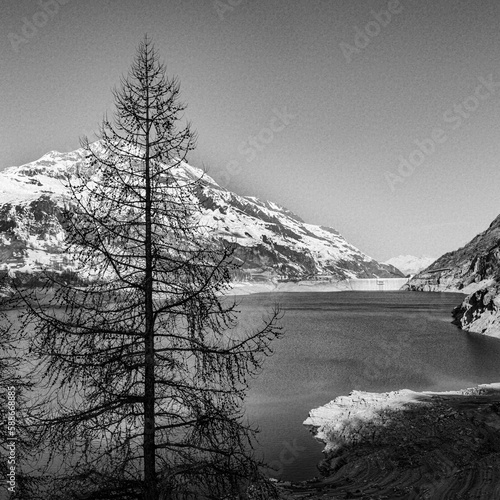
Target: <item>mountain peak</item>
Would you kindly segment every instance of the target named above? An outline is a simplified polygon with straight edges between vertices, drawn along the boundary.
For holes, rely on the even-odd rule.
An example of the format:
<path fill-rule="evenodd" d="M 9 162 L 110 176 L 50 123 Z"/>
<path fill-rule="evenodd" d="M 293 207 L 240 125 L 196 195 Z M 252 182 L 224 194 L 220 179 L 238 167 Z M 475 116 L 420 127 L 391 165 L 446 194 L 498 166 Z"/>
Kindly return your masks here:
<path fill-rule="evenodd" d="M 419 257 L 411 255 L 399 255 L 399 256 L 391 258 L 385 261 L 384 264 L 393 266 L 404 274 L 407 275 L 413 275 L 418 273 L 426 268 L 432 264 L 435 260 L 435 258 L 427 256 L 421 256 Z"/>
<path fill-rule="evenodd" d="M 375 261 L 349 243 L 334 229 L 305 223 L 301 218 L 286 208 L 272 201 L 265 201 L 253 196 L 241 196 L 222 187 L 200 169 L 182 161 L 172 172 L 176 176 L 201 179 L 195 195 L 199 198 L 202 208 L 200 223 L 207 227 L 220 238 L 235 245 L 234 259 L 241 264 L 238 274 L 239 279 L 261 280 L 321 277 L 335 280 L 359 278 L 394 277 L 396 271 Z M 43 264 L 64 265 L 64 257 L 60 253 L 64 239 L 64 231 L 60 223 L 60 214 L 67 192 L 64 181 L 70 176 L 84 159 L 85 151 L 80 149 L 66 153 L 51 151 L 35 161 L 0 173 L 0 233 L 0 263 L 12 269 L 37 269 Z"/>

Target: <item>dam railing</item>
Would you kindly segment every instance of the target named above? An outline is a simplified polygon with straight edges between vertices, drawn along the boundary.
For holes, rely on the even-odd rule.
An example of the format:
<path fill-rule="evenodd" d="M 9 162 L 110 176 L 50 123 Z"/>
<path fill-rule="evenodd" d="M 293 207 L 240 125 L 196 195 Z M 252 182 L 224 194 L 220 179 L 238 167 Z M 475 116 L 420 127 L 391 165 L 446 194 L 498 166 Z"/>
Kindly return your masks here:
<path fill-rule="evenodd" d="M 375 279 L 352 279 L 348 280 L 350 288 L 353 290 L 374 291 L 393 291 L 398 290 L 409 282 L 409 278 L 377 278 Z"/>

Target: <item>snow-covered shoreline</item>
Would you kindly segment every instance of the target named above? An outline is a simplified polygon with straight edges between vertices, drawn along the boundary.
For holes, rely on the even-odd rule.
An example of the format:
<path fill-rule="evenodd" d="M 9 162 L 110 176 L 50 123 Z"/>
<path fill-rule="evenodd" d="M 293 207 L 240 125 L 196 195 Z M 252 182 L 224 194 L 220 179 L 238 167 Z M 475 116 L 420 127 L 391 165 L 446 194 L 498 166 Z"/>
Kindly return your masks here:
<path fill-rule="evenodd" d="M 308 417 L 303 424 L 311 430 L 317 440 L 325 443 L 325 453 L 337 450 L 341 442 L 335 438 L 344 434 L 346 426 L 352 431 L 355 425 L 362 426 L 368 422 L 384 425 L 384 416 L 389 412 L 399 412 L 412 405 L 417 405 L 447 398 L 476 396 L 480 393 L 484 395 L 495 395 L 500 399 L 500 383 L 492 383 L 462 390 L 440 392 L 426 391 L 419 392 L 406 389 L 382 393 L 374 393 L 354 390 L 347 396 L 340 396 L 320 407 L 311 410 Z"/>
<path fill-rule="evenodd" d="M 445 398 L 463 397 L 483 395 L 500 397 L 500 382 L 498 383 L 482 384 L 475 387 L 461 390 L 437 392 L 431 391 L 423 391 L 419 392 L 406 389 L 382 393 L 375 393 L 353 390 L 349 396 L 340 396 L 326 404 L 310 411 L 308 417 L 303 424 L 315 434 L 315 438 L 326 444 L 326 452 L 333 450 L 336 446 L 332 438 L 344 427 L 354 419 L 360 422 L 373 421 L 388 411 L 399 411 L 410 405 L 417 405 L 423 402 L 427 403 Z"/>
<path fill-rule="evenodd" d="M 302 498 L 306 492 L 312 500 L 322 498 L 326 491 L 330 498 L 393 498 L 422 499 L 445 498 L 475 498 L 482 499 L 499 498 L 500 456 L 500 383 L 490 383 L 463 390 L 440 392 L 401 390 L 384 393 L 354 391 L 348 396 L 340 396 L 324 406 L 311 410 L 304 424 L 325 447 L 325 458 L 318 467 L 323 477 L 301 483 L 291 484 L 283 489 L 292 494 L 287 498 Z"/>

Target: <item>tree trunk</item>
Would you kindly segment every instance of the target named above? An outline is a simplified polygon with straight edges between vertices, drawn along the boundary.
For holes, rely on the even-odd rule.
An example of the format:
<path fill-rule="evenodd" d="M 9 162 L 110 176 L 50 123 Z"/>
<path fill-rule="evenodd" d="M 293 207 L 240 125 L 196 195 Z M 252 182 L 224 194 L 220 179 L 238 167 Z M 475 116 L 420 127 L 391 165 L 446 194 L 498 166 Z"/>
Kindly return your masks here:
<path fill-rule="evenodd" d="M 152 241 L 152 223 L 151 212 L 152 208 L 151 197 L 150 146 L 149 91 L 148 85 L 146 100 L 146 129 L 145 168 L 145 297 L 145 345 L 144 430 L 144 473 L 145 485 L 144 500 L 158 500 L 157 481 L 155 466 L 155 410 L 154 406 L 155 398 L 155 378 L 154 367 L 155 363 L 154 338 L 153 282 Z M 148 76 L 148 47 L 146 46 L 145 56 L 146 60 L 145 69 L 147 82 Z"/>

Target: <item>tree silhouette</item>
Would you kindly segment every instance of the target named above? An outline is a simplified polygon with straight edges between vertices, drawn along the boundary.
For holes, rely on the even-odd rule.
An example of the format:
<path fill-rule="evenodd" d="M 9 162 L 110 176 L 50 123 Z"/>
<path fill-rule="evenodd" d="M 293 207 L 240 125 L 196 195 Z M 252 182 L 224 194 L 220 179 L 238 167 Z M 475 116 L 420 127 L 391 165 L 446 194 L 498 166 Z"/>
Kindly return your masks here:
<path fill-rule="evenodd" d="M 33 415 L 38 411 L 36 402 L 29 403 L 29 397 L 33 384 L 29 376 L 29 364 L 26 360 L 26 336 L 16 327 L 19 313 L 17 309 L 18 300 L 14 293 L 10 277 L 5 273 L 0 278 L 0 391 L 2 403 L 0 410 L 0 419 L 2 423 L 0 430 L 0 448 L 3 459 L 0 465 L 0 476 L 3 480 L 3 486 L 10 498 L 28 498 L 34 481 L 32 477 L 25 472 L 24 467 L 29 460 L 33 451 L 37 446 L 37 435 L 33 422 Z"/>
<path fill-rule="evenodd" d="M 277 493 L 261 472 L 252 450 L 255 431 L 243 418 L 242 404 L 249 378 L 258 372 L 273 340 L 280 336 L 278 308 L 273 309 L 257 330 L 239 325 L 235 303 L 224 297 L 230 278 L 232 248 L 217 241 L 202 219 L 203 177 L 185 163 L 187 153 L 194 148 L 195 138 L 188 125 L 179 128 L 185 106 L 179 102 L 179 83 L 168 77 L 149 38 L 144 38 L 128 75 L 114 93 L 116 108 L 114 120 L 104 119 L 97 142 L 82 141 L 86 159 L 67 180 L 71 194 L 63 217 L 68 247 L 84 283 L 66 279 L 56 272 L 47 277 L 45 285 L 24 298 L 27 309 L 23 327 L 33 328 L 33 351 L 39 356 L 45 383 L 45 414 L 40 416 L 40 429 L 50 454 L 44 488 L 50 490 L 50 498 L 138 499 L 269 498 Z"/>

